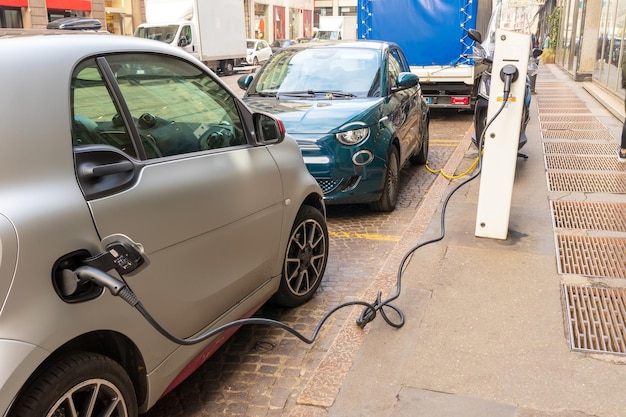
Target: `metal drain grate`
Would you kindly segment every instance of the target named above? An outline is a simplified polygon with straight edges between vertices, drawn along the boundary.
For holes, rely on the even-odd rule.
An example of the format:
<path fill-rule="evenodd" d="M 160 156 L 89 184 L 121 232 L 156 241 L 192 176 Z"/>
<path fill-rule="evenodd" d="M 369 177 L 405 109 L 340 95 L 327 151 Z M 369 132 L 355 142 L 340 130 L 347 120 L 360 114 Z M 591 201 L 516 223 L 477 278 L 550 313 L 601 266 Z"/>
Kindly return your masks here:
<path fill-rule="evenodd" d="M 543 100 L 537 104 L 538 109 L 541 111 L 548 109 L 556 108 L 561 109 L 587 109 L 586 105 L 582 101 L 572 100 Z"/>
<path fill-rule="evenodd" d="M 550 191 L 587 192 L 616 193 L 614 194 L 626 193 L 626 175 L 612 174 L 584 173 L 573 173 L 547 172 L 548 185 Z"/>
<path fill-rule="evenodd" d="M 558 266 L 560 274 L 570 274 L 604 278 L 626 278 L 626 239 L 620 238 L 595 237 L 581 236 L 573 236 L 557 234 L 556 236 L 557 244 Z"/>
<path fill-rule="evenodd" d="M 574 94 L 560 95 L 555 95 L 550 93 L 545 95 L 538 95 L 537 98 L 538 103 L 558 102 L 563 103 L 571 101 L 576 101 L 582 104 L 582 100 L 578 96 Z"/>
<path fill-rule="evenodd" d="M 592 130 L 588 131 L 572 130 L 542 130 L 542 137 L 547 140 L 552 139 L 560 139 L 583 140 L 603 140 L 612 141 L 615 139 L 608 130 Z M 615 150 L 615 146 L 613 146 L 613 151 Z"/>
<path fill-rule="evenodd" d="M 540 121 L 542 129 L 553 130 L 596 130 L 607 129 L 600 121 L 586 122 L 548 122 Z"/>
<path fill-rule="evenodd" d="M 626 204 L 591 202 L 550 201 L 553 223 L 554 228 L 570 229 L 593 230 L 622 232 L 626 232 Z"/>
<path fill-rule="evenodd" d="M 601 171 L 621 171 L 626 172 L 626 164 L 622 164 L 618 162 L 616 157 L 606 156 L 591 156 L 569 155 L 546 155 L 545 158 L 546 169 L 551 170 L 578 170 Z"/>
<path fill-rule="evenodd" d="M 626 314 L 626 294 L 624 290 L 593 287 L 572 286 L 564 285 L 564 292 L 567 312 L 571 346 L 573 350 L 603 353 L 626 354 L 626 324 L 624 318 Z"/>
<path fill-rule="evenodd" d="M 566 122 L 571 123 L 594 122 L 599 122 L 598 118 L 593 115 L 579 115 L 575 116 L 569 115 L 540 115 L 541 122 Z"/>
<path fill-rule="evenodd" d="M 584 107 L 563 108 L 560 106 L 556 107 L 541 108 L 541 114 L 554 114 L 558 113 L 563 114 L 586 114 L 592 112 L 588 108 Z"/>
<path fill-rule="evenodd" d="M 588 155 L 616 155 L 616 145 L 614 144 L 579 143 L 565 142 L 544 142 L 543 145 L 545 154 L 565 154 Z"/>

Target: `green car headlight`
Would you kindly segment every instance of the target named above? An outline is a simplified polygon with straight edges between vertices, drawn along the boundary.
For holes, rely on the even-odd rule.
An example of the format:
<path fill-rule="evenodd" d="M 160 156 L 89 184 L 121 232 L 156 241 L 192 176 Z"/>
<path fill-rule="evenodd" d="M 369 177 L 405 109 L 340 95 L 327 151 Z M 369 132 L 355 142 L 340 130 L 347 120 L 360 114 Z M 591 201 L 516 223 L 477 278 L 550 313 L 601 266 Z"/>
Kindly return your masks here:
<path fill-rule="evenodd" d="M 355 129 L 346 131 L 335 134 L 336 139 L 341 143 L 345 145 L 354 145 L 359 143 L 363 141 L 368 138 L 370 131 L 369 127 L 362 127 Z"/>

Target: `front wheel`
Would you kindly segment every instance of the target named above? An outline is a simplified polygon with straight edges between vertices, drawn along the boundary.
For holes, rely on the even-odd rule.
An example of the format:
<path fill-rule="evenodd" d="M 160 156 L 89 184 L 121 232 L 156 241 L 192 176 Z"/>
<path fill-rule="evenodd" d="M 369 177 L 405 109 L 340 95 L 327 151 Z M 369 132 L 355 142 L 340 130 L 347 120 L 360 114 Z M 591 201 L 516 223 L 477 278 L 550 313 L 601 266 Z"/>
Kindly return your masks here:
<path fill-rule="evenodd" d="M 321 283 L 327 262 L 329 245 L 326 220 L 320 211 L 310 206 L 303 206 L 296 217 L 289 239 L 284 263 L 282 276 L 278 292 L 274 295 L 273 300 L 278 304 L 288 307 L 295 307 L 304 303 L 312 297 Z"/>
<path fill-rule="evenodd" d="M 61 359 L 48 366 L 19 397 L 8 417 L 22 417 L 43 416 L 48 417 L 80 415 L 82 417 L 108 416 L 113 417 L 135 417 L 139 414 L 133 385 L 126 371 L 116 362 L 106 356 L 90 353 L 79 353 Z"/>
<path fill-rule="evenodd" d="M 379 200 L 369 204 L 369 208 L 373 211 L 382 212 L 392 212 L 395 208 L 399 192 L 398 185 L 398 178 L 400 169 L 399 156 L 398 152 L 395 146 L 391 146 L 389 150 L 382 195 Z"/>

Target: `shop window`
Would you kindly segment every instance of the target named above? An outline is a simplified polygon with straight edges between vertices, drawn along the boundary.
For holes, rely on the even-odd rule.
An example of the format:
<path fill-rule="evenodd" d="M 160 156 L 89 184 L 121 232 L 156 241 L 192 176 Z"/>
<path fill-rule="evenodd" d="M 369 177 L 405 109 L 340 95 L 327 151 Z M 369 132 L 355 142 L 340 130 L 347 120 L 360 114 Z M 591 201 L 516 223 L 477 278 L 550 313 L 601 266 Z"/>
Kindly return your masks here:
<path fill-rule="evenodd" d="M 20 8 L 4 7 L 0 7 L 0 27 L 7 28 L 23 28 L 22 16 Z"/>

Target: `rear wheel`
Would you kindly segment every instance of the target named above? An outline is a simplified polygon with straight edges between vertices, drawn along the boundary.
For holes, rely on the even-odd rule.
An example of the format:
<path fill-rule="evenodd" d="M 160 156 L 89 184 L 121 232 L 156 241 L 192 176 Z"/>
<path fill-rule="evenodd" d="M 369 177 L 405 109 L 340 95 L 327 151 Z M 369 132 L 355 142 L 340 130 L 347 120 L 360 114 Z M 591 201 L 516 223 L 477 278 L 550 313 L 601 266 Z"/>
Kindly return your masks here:
<path fill-rule="evenodd" d="M 259 61 L 257 57 L 254 57 L 253 61 L 253 65 L 256 66 L 260 65 L 259 64 Z"/>
<path fill-rule="evenodd" d="M 290 236 L 285 257 L 282 276 L 278 292 L 274 295 L 273 300 L 278 304 L 289 307 L 294 307 L 302 304 L 312 297 L 321 283 L 328 257 L 329 241 L 326 220 L 320 211 L 310 206 L 303 206 L 296 217 Z"/>
<path fill-rule="evenodd" d="M 400 167 L 398 150 L 392 145 L 389 150 L 385 175 L 383 190 L 382 194 L 379 200 L 369 204 L 369 208 L 374 211 L 383 212 L 392 212 L 395 208 L 399 192 L 398 185 L 398 179 Z"/>
<path fill-rule="evenodd" d="M 53 417 L 70 416 L 93 417 L 106 415 L 112 417 L 137 417 L 138 411 L 134 388 L 125 370 L 116 362 L 106 356 L 90 353 L 80 353 L 60 359 L 47 367 L 38 377 L 20 396 L 8 417 L 27 417 L 38 416 Z"/>

